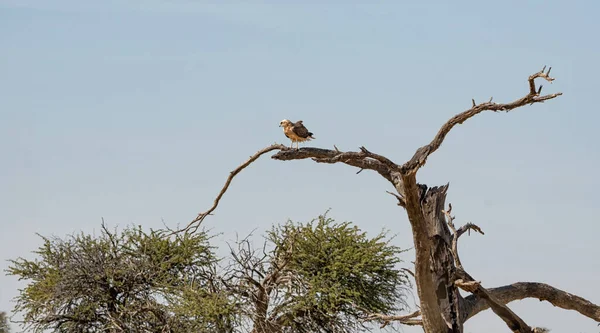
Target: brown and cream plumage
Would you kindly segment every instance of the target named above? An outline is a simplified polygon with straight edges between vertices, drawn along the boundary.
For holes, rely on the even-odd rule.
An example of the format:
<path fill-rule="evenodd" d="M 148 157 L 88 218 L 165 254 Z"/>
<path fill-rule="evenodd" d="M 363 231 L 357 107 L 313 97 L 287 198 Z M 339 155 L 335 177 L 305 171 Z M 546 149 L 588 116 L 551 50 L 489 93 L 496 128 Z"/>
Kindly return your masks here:
<path fill-rule="evenodd" d="M 313 137 L 313 133 L 309 132 L 307 128 L 303 124 L 302 119 L 294 123 L 287 119 L 285 119 L 280 122 L 279 127 L 283 127 L 283 131 L 286 136 L 291 140 L 291 146 L 292 148 L 295 141 L 297 149 L 300 142 L 310 141 L 312 139 L 316 139 Z"/>

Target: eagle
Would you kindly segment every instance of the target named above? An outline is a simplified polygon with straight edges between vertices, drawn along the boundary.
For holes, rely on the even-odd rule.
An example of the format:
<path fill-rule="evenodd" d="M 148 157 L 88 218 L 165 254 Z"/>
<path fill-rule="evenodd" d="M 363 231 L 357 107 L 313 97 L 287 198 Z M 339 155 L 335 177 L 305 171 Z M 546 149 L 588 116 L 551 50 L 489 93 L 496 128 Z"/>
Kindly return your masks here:
<path fill-rule="evenodd" d="M 291 144 L 290 148 L 292 148 L 295 141 L 297 150 L 298 148 L 299 142 L 309 141 L 316 138 L 313 137 L 313 133 L 309 132 L 307 128 L 303 124 L 302 119 L 294 123 L 287 119 L 285 119 L 280 122 L 279 127 L 283 127 L 283 131 L 287 138 L 291 139 Z"/>

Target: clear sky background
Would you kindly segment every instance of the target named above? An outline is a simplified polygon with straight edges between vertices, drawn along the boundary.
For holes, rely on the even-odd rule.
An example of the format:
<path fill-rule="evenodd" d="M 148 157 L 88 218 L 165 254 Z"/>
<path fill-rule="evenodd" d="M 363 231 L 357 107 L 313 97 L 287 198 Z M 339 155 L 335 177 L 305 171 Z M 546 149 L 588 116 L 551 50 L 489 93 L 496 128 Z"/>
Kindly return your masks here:
<path fill-rule="evenodd" d="M 179 0 L 164 1 L 0 0 L 0 269 L 6 269 L 8 258 L 27 257 L 42 242 L 34 233 L 62 236 L 79 231 L 98 232 L 102 216 L 111 227 L 137 223 L 149 228 L 182 224 L 209 207 L 229 172 L 257 150 L 275 142 L 288 143 L 277 123 L 282 119 L 303 120 L 317 138 L 311 145 L 352 151 L 363 145 L 400 163 L 410 158 L 417 147 L 427 143 L 449 117 L 492 95 L 497 102 L 507 102 L 527 94 L 527 76 L 550 64 L 556 81 L 543 87 L 546 93 L 562 91 L 563 97 L 508 113 L 484 113 L 455 128 L 419 174 L 418 180 L 431 186 L 450 182 L 449 199 L 459 222 L 475 221 L 487 234 L 462 238 L 460 250 L 465 268 L 487 288 L 522 281 L 545 282 L 600 304 L 599 191 L 598 88 L 600 80 L 599 3 L 594 1 L 474 1 L 380 2 L 376 5 L 356 2 L 254 2 L 220 4 Z M 285 220 L 307 221 L 331 208 L 330 217 L 352 221 L 374 234 L 386 227 L 397 234 L 397 245 L 413 247 L 407 215 L 385 191 L 392 187 L 377 174 L 341 165 L 320 165 L 310 161 L 278 162 L 266 156 L 239 175 L 206 226 L 224 234 L 216 239 L 219 246 L 258 227 L 257 234 Z M 529 324 L 551 328 L 554 333 L 597 333 L 600 329 L 593 320 L 533 299 L 510 304 Z M 465 332 L 509 332 L 503 322 L 488 311 L 467 322 Z M 12 299 L 24 284 L 2 274 L 0 278 L 0 310 L 12 310 Z M 403 259 L 409 268 L 415 252 L 408 252 Z M 421 331 L 405 327 L 404 332 Z"/>

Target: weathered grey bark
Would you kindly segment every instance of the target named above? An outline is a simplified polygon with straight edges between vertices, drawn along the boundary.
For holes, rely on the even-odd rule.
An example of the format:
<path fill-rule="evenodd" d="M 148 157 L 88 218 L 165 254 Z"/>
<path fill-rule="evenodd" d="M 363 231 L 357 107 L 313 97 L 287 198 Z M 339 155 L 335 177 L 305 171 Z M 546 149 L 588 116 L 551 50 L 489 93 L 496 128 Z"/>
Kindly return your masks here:
<path fill-rule="evenodd" d="M 459 311 L 462 298 L 455 285 L 453 280 L 456 273 L 456 268 L 451 250 L 452 241 L 452 237 L 445 221 L 443 213 L 448 185 L 438 187 L 434 187 L 427 190 L 422 203 L 423 210 L 427 223 L 428 231 L 433 243 L 430 252 L 433 261 L 431 267 L 437 298 L 443 311 L 441 312 L 449 331 L 455 333 L 464 331 Z"/>
<path fill-rule="evenodd" d="M 447 240 L 448 230 L 445 223 L 441 223 L 440 216 L 444 206 L 446 188 L 434 188 L 427 190 L 425 186 L 417 184 L 414 174 L 403 175 L 404 189 L 405 193 L 406 209 L 413 232 L 414 246 L 416 254 L 415 263 L 415 279 L 421 307 L 421 313 L 425 332 L 451 332 L 455 333 L 462 332 L 462 326 L 458 319 L 458 301 L 459 293 L 451 280 L 454 272 L 454 265 L 452 257 L 449 253 Z"/>
<path fill-rule="evenodd" d="M 470 292 L 484 300 L 485 300 L 494 313 L 500 317 L 513 332 L 523 333 L 542 332 L 547 331 L 542 328 L 532 328 L 517 315 L 505 304 L 499 301 L 484 288 L 483 288 L 479 282 L 472 280 L 474 279 L 464 272 L 460 272 L 459 274 L 462 278 L 455 281 L 455 285 L 466 291 Z"/>
<path fill-rule="evenodd" d="M 312 158 L 316 163 L 342 163 L 359 168 L 359 172 L 366 169 L 375 171 L 392 184 L 397 193 L 392 193 L 398 200 L 398 204 L 406 210 L 413 234 L 415 254 L 415 278 L 420 304 L 420 311 L 405 316 L 392 316 L 374 313 L 369 319 L 382 321 L 384 326 L 392 320 L 411 325 L 422 325 L 426 333 L 462 333 L 464 322 L 476 314 L 490 307 L 514 332 L 531 333 L 544 331 L 529 326 L 505 305 L 511 301 L 528 297 L 535 297 L 566 309 L 572 309 L 600 322 L 600 308 L 586 300 L 545 285 L 537 284 L 519 284 L 488 290 L 464 271 L 458 256 L 457 245 L 458 237 L 467 230 L 472 229 L 482 232 L 479 228 L 471 224 L 456 230 L 451 220 L 447 221 L 444 209 L 448 185 L 429 188 L 425 185 L 417 183 L 416 174 L 426 162 L 428 157 L 440 147 L 446 136 L 453 127 L 484 111 L 508 111 L 524 106 L 542 102 L 558 97 L 561 93 L 541 95 L 541 86 L 536 90 L 534 79 L 541 78 L 552 83 L 554 79 L 549 76 L 550 68 L 546 73 L 545 69 L 528 77 L 529 91 L 525 96 L 510 103 L 502 104 L 489 101 L 477 105 L 474 100 L 471 108 L 453 117 L 444 124 L 430 143 L 418 149 L 410 160 L 402 165 L 397 164 L 385 157 L 371 152 L 362 146 L 358 152 L 346 152 L 317 148 L 292 149 L 282 145 L 272 145 L 261 150 L 233 171 L 213 205 L 208 211 L 199 214 L 183 231 L 187 231 L 196 226 L 217 207 L 219 201 L 234 176 L 264 153 L 278 150 L 273 159 L 284 161 Z M 458 287 L 474 294 L 462 299 Z"/>
<path fill-rule="evenodd" d="M 546 301 L 557 307 L 568 310 L 573 310 L 600 323 L 600 306 L 597 305 L 581 297 L 558 289 L 544 283 L 528 282 L 519 282 L 510 285 L 489 289 L 488 292 L 500 302 L 504 304 L 527 298 L 535 298 L 541 301 Z M 483 299 L 476 295 L 471 295 L 466 297 L 463 305 L 462 316 L 462 320 L 465 321 L 471 318 L 477 314 L 489 308 L 489 304 Z"/>
<path fill-rule="evenodd" d="M 509 111 L 522 106 L 552 99 L 561 95 L 560 93 L 541 96 L 542 85 L 536 90 L 534 79 L 542 78 L 552 83 L 554 79 L 549 76 L 551 68 L 546 72 L 546 66 L 540 71 L 528 77 L 529 93 L 523 97 L 510 103 L 504 104 L 493 103 L 491 98 L 487 103 L 476 104 L 474 100 L 471 108 L 453 117 L 443 125 L 430 143 L 418 149 L 410 160 L 400 167 L 405 193 L 400 193 L 406 202 L 406 210 L 412 225 L 415 243 L 416 260 L 415 264 L 417 285 L 419 289 L 427 288 L 436 292 L 436 298 L 432 297 L 430 292 L 419 290 L 422 316 L 425 332 L 462 332 L 462 323 L 460 311 L 462 307 L 462 301 L 455 282 L 458 277 L 455 263 L 459 261 L 457 253 L 453 253 L 452 239 L 443 212 L 447 187 L 435 187 L 425 191 L 423 186 L 417 186 L 415 175 L 426 162 L 428 157 L 440 147 L 446 136 L 453 127 L 484 111 Z M 516 327 L 518 332 L 534 332 L 523 321 L 505 306 L 494 303 L 492 298 L 485 297 L 489 304 L 514 332 Z M 477 290 L 482 296 L 487 295 L 481 286 Z M 439 316 L 444 319 L 445 327 L 440 323 Z M 423 234 L 427 235 L 430 240 L 425 242 Z M 467 278 L 472 282 L 472 278 L 465 273 Z M 518 323 L 525 325 L 514 325 Z"/>

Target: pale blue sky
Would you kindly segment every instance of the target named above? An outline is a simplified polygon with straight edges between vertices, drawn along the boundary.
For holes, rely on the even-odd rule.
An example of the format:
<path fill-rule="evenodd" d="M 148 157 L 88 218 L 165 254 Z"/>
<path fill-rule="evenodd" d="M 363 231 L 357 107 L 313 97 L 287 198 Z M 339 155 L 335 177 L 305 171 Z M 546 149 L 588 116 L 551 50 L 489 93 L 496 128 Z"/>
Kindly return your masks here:
<path fill-rule="evenodd" d="M 257 150 L 274 142 L 288 143 L 277 125 L 281 119 L 303 120 L 316 137 L 315 146 L 353 150 L 362 145 L 399 163 L 407 160 L 418 147 L 430 140 L 444 121 L 471 105 L 471 99 L 509 101 L 527 93 L 526 77 L 548 63 L 557 80 L 543 89 L 548 93 L 561 91 L 565 94 L 558 99 L 505 114 L 485 113 L 456 128 L 419 174 L 419 181 L 433 186 L 450 182 L 449 200 L 459 221 L 476 221 L 487 234 L 462 239 L 461 252 L 465 268 L 488 288 L 519 281 L 542 281 L 600 303 L 600 250 L 596 241 L 600 228 L 596 206 L 600 202 L 598 168 L 600 160 L 596 131 L 600 118 L 596 98 L 600 74 L 599 3 L 592 1 L 403 2 L 381 1 L 378 5 L 294 2 L 221 4 L 179 0 L 164 1 L 0 0 L 0 150 L 4 159 L 0 166 L 0 269 L 5 269 L 9 258 L 28 256 L 41 242 L 33 233 L 62 236 L 77 231 L 92 232 L 99 229 L 101 216 L 113 227 L 132 223 L 160 228 L 162 219 L 171 226 L 187 221 L 209 206 L 230 171 Z M 350 220 L 374 234 L 385 227 L 398 234 L 396 244 L 411 248 L 412 240 L 406 215 L 385 192 L 391 186 L 373 172 L 360 173 L 345 165 L 318 165 L 310 161 L 278 162 L 264 157 L 235 179 L 215 215 L 206 220 L 206 226 L 224 234 L 216 245 L 257 228 L 259 232 L 289 218 L 304 222 L 332 207 L 331 218 Z M 531 300 L 510 304 L 529 324 L 549 327 L 555 332 L 598 332 L 595 322 L 578 314 Z M 466 332 L 508 332 L 506 326 L 489 311 L 467 322 Z M 23 284 L 2 274 L 0 278 L 0 310 L 12 310 L 11 300 Z M 410 263 L 413 251 L 403 258 Z"/>

